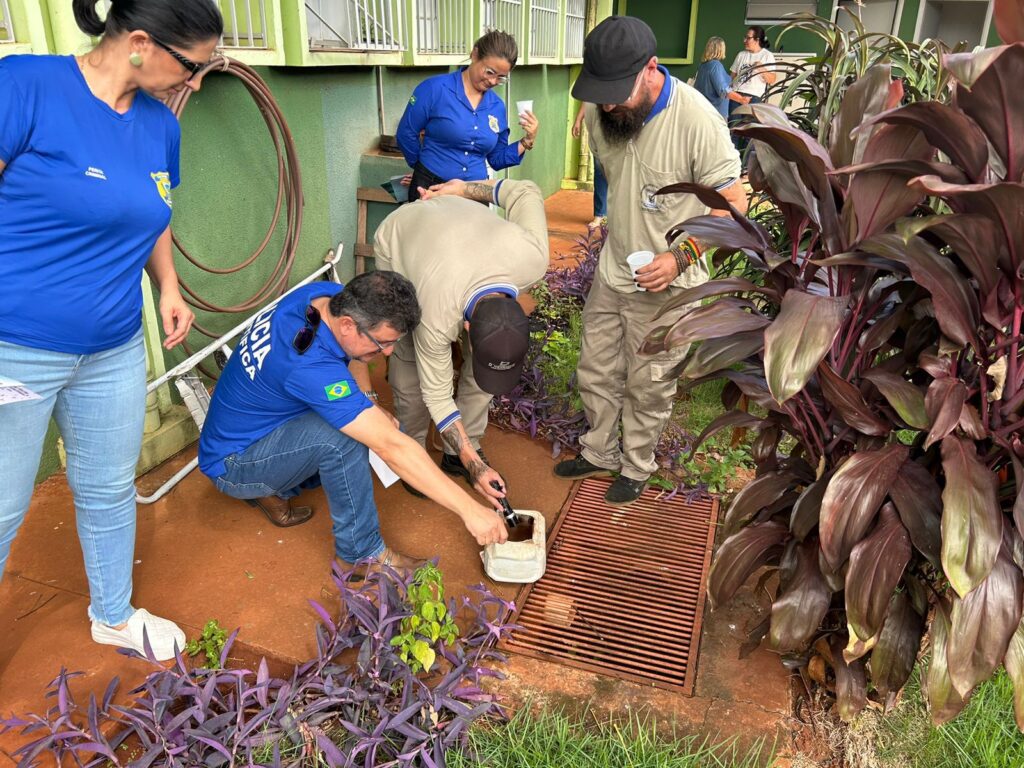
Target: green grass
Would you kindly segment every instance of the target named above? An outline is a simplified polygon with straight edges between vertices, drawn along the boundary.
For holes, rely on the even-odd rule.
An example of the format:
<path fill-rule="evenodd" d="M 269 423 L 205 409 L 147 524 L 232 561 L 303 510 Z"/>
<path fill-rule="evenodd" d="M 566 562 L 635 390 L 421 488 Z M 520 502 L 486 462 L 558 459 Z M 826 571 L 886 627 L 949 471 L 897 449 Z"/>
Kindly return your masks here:
<path fill-rule="evenodd" d="M 747 751 L 740 750 L 733 742 L 712 745 L 695 738 L 670 738 L 660 735 L 654 727 L 633 716 L 622 723 L 584 724 L 558 712 L 530 713 L 525 706 L 506 724 L 491 724 L 475 727 L 471 733 L 471 748 L 467 754 L 451 753 L 448 762 L 449 768 L 470 768 L 475 765 L 496 768 L 750 768 L 770 765 L 773 751 L 759 744 Z"/>
<path fill-rule="evenodd" d="M 1019 732 L 1014 721 L 1012 684 L 1003 670 L 977 688 L 967 708 L 954 720 L 940 727 L 933 726 L 924 706 L 917 672 L 909 682 L 900 705 L 887 717 L 879 719 L 873 739 L 880 768 L 1017 768 L 1024 765 L 1024 735 Z"/>

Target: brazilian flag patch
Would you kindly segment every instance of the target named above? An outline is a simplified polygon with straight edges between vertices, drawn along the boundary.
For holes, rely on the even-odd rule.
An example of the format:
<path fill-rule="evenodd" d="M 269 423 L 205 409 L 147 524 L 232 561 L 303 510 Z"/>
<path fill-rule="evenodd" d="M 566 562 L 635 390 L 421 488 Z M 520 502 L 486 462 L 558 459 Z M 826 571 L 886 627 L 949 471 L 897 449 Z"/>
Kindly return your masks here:
<path fill-rule="evenodd" d="M 352 391 L 349 382 L 343 380 L 329 385 L 325 386 L 325 391 L 328 401 L 332 401 L 345 398 L 351 395 Z"/>

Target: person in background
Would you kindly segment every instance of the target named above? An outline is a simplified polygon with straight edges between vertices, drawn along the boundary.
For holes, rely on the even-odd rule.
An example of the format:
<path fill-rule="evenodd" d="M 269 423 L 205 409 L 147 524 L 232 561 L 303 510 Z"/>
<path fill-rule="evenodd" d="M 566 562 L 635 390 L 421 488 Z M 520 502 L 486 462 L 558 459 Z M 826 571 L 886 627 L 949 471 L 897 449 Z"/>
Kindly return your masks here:
<path fill-rule="evenodd" d="M 543 277 L 549 262 L 546 218 L 542 193 L 532 180 L 483 180 L 474 182 L 450 181 L 422 191 L 422 202 L 398 208 L 383 221 L 375 235 L 374 254 L 378 268 L 395 270 L 411 281 L 423 306 L 423 319 L 414 332 L 400 342 L 389 360 L 388 373 L 398 418 L 404 431 L 424 446 L 431 418 L 437 426 L 444 448 L 440 469 L 451 475 L 462 477 L 491 503 L 506 494 L 490 485 L 495 482 L 504 489 L 504 479 L 489 466 L 480 448 L 492 396 L 509 392 L 520 380 L 529 341 L 528 321 L 516 297 Z M 464 361 L 459 375 L 458 394 L 454 395 L 452 343 L 462 343 Z M 504 220 L 479 203 L 493 203 L 507 212 Z M 428 490 L 413 483 L 412 492 Z"/>
<path fill-rule="evenodd" d="M 409 192 L 409 202 L 418 199 L 420 190 L 453 179 L 468 181 L 488 178 L 487 165 L 496 170 L 519 165 L 527 151 L 534 147 L 539 123 L 533 112 L 526 112 L 518 118 L 525 136 L 510 145 L 506 105 L 492 89 L 507 82 L 518 58 L 516 39 L 504 32 L 492 29 L 476 41 L 471 52 L 471 63 L 455 72 L 438 75 L 421 82 L 413 93 L 396 130 L 396 140 L 409 166 L 413 169 Z"/>
<path fill-rule="evenodd" d="M 367 362 L 379 355 L 389 356 L 420 321 L 420 308 L 412 284 L 394 271 L 378 270 L 358 275 L 344 286 L 331 282 L 315 282 L 297 289 L 257 317 L 239 342 L 216 386 L 199 441 L 199 466 L 222 493 L 238 499 L 257 501 L 276 525 L 293 525 L 307 520 L 311 512 L 290 509 L 288 500 L 304 489 L 323 484 L 333 524 L 334 555 L 345 570 L 360 562 L 412 569 L 424 562 L 392 550 L 382 539 L 371 479 L 368 449 L 378 454 L 400 477 L 425 491 L 437 503 L 456 514 L 481 546 L 506 540 L 505 522 L 495 511 L 479 504 L 438 470 L 423 448 L 398 429 L 397 422 L 376 404 Z"/>
<path fill-rule="evenodd" d="M 776 81 L 777 75 L 771 68 L 775 61 L 764 29 L 760 26 L 751 26 L 746 31 L 744 38 L 744 49 L 737 54 L 730 71 L 733 76 L 733 90 L 728 94 L 729 104 L 729 112 L 728 121 L 730 128 L 742 121 L 742 115 L 735 114 L 735 110 L 740 106 L 763 101 L 767 88 Z M 735 146 L 742 153 L 749 141 L 734 134 L 733 139 Z"/>
<path fill-rule="evenodd" d="M 593 212 L 594 218 L 588 225 L 588 230 L 594 230 L 606 224 L 608 187 L 607 180 L 596 158 L 594 158 L 593 167 Z M 581 138 L 585 109 L 585 104 L 581 103 L 572 128 L 572 134 L 574 138 Z"/>
<path fill-rule="evenodd" d="M 665 233 L 680 223 L 710 212 L 694 194 L 656 195 L 657 190 L 683 180 L 714 188 L 739 211 L 746 211 L 746 194 L 738 181 L 740 162 L 723 119 L 697 91 L 672 77 L 656 58 L 657 41 L 649 25 L 634 17 L 614 16 L 602 21 L 585 38 L 582 71 L 571 92 L 576 99 L 589 102 L 585 118 L 592 150 L 609 180 L 609 225 L 593 284 L 583 309 L 581 353 L 577 370 L 579 390 L 590 429 L 580 439 L 580 454 L 553 467 L 556 476 L 571 479 L 620 473 L 603 497 L 609 505 L 627 505 L 638 499 L 657 466 L 654 449 L 672 413 L 677 386 L 674 369 L 686 351 L 685 347 L 654 355 L 640 355 L 641 343 L 656 326 L 673 324 L 688 308 L 678 307 L 653 320 L 661 308 L 684 290 L 709 279 L 699 243 L 684 233 L 666 248 Z M 626 258 L 635 251 L 655 252 L 653 262 L 638 269 L 635 279 Z"/>
<path fill-rule="evenodd" d="M 96 0 L 72 0 L 75 21 L 85 34 L 102 38 L 96 48 L 80 56 L 15 55 L 0 59 L 0 376 L 20 381 L 39 398 L 0 406 L 0 575 L 28 508 L 51 414 L 63 437 L 89 589 L 92 639 L 144 653 L 144 630 L 157 660 L 173 659 L 175 645 L 183 649 L 186 635 L 172 622 L 131 606 L 136 518 L 134 477 L 142 440 L 146 392 L 146 355 L 141 324 L 143 267 L 156 285 L 167 350 L 184 341 L 194 317 L 180 294 L 171 248 L 171 190 L 178 186 L 180 130 L 174 115 L 161 101 L 186 88 L 196 90 L 223 31 L 221 15 L 213 0 L 113 0 L 104 23 L 96 12 Z"/>
<path fill-rule="evenodd" d="M 693 87 L 708 99 L 708 100 L 724 118 L 728 118 L 729 106 L 729 95 L 732 89 L 732 78 L 722 62 L 726 54 L 726 46 L 724 41 L 721 37 L 713 36 L 708 39 Z"/>

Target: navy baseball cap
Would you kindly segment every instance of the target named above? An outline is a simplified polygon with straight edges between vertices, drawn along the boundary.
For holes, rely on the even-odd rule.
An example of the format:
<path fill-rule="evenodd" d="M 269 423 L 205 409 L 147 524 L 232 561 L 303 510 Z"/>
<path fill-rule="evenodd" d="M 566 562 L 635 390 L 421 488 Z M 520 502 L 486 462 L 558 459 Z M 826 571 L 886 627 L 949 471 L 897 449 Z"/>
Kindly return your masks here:
<path fill-rule="evenodd" d="M 469 333 L 472 354 L 473 374 L 477 384 L 483 391 L 493 395 L 505 394 L 513 389 L 520 380 L 529 341 L 528 319 L 517 301 L 509 295 L 482 298 L 477 303 L 470 320 Z"/>

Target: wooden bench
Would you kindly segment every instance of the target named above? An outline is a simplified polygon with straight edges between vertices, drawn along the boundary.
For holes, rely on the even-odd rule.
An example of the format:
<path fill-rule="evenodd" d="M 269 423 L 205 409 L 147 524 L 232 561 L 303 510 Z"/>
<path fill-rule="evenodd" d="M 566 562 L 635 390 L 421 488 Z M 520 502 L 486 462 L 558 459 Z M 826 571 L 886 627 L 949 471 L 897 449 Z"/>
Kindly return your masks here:
<path fill-rule="evenodd" d="M 360 274 L 366 270 L 366 257 L 373 257 L 373 244 L 367 240 L 368 203 L 373 202 L 397 205 L 395 199 L 381 187 L 358 187 L 357 192 L 357 228 L 356 241 L 354 245 L 355 273 Z"/>

